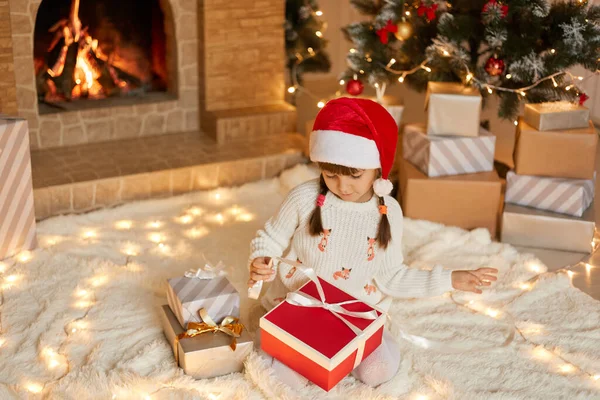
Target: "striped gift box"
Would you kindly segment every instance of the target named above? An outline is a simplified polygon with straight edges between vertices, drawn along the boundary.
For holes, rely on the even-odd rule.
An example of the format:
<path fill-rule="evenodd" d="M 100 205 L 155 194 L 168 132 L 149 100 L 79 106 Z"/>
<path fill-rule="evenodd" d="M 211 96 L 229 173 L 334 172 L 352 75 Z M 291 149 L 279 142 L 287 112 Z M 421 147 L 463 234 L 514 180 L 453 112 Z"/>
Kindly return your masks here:
<path fill-rule="evenodd" d="M 506 178 L 506 186 L 505 203 L 511 203 L 574 216 L 581 217 L 586 209 L 592 204 L 594 197 L 594 179 L 587 180 L 579 179 L 558 178 L 522 175 L 509 171 Z"/>
<path fill-rule="evenodd" d="M 222 276 L 211 279 L 206 279 L 190 278 L 184 276 L 170 279 L 169 278 L 167 292 L 168 304 L 180 323 L 182 327 L 186 327 L 188 322 L 201 322 L 198 312 L 201 308 L 205 308 L 212 319 L 218 324 L 228 315 L 239 317 L 240 298 L 238 293 L 225 276 Z"/>
<path fill-rule="evenodd" d="M 480 127 L 480 135 L 476 137 L 440 136 L 427 135 L 424 124 L 410 124 L 405 127 L 403 138 L 403 157 L 412 163 L 425 174 L 432 177 L 492 171 L 496 138 L 496 136 Z"/>
<path fill-rule="evenodd" d="M 28 126 L 26 120 L 4 117 L 0 117 L 0 260 L 14 255 L 21 251 L 34 249 L 37 244 L 30 154 Z"/>

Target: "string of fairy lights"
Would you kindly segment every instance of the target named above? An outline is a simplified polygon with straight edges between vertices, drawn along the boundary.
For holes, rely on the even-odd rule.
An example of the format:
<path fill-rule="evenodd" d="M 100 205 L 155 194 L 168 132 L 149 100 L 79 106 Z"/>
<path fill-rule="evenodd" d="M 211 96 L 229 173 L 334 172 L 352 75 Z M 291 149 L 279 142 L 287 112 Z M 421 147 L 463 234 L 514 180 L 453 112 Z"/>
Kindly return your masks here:
<path fill-rule="evenodd" d="M 96 291 L 111 281 L 110 272 L 98 272 L 79 283 L 72 293 L 73 302 L 70 306 L 76 310 L 81 310 L 82 314 L 70 320 L 63 328 L 66 337 L 58 347 L 44 346 L 38 352 L 39 359 L 45 363 L 49 371 L 59 372 L 52 380 L 42 383 L 26 378 L 15 386 L 33 394 L 43 394 L 71 372 L 72 366 L 67 354 L 67 348 L 72 341 L 85 334 L 90 335 L 94 328 L 88 318 L 98 302 Z M 119 269 L 138 273 L 143 271 L 143 266 L 135 262 L 136 257 L 149 250 L 162 257 L 172 257 L 177 256 L 169 244 L 170 237 L 161 230 L 169 221 L 162 219 L 151 219 L 145 223 L 123 220 L 115 222 L 113 231 L 129 231 L 135 228 L 144 229 L 147 243 L 143 246 L 137 243 L 127 242 L 118 245 L 117 251 L 124 256 L 124 262 Z M 171 220 L 184 228 L 183 235 L 190 239 L 198 239 L 206 236 L 211 232 L 206 225 L 221 226 L 230 222 L 248 222 L 255 219 L 255 215 L 236 204 L 226 207 L 218 212 L 209 212 L 198 206 L 189 203 L 179 215 Z M 35 260 L 36 256 L 35 251 L 24 251 L 0 263 L 0 305 L 4 305 L 5 291 L 15 288 L 26 278 L 24 274 L 13 272 L 19 267 Z M 83 230 L 76 237 L 52 235 L 39 238 L 44 252 L 53 255 L 60 251 L 60 243 L 73 241 L 79 246 L 98 244 L 103 240 L 102 230 L 92 228 Z M 112 388 L 111 399 L 130 399 L 134 398 L 150 400 L 159 392 L 177 387 L 159 382 L 153 382 L 149 385 L 157 390 L 133 389 L 129 387 L 116 386 Z M 226 191 L 217 190 L 210 194 L 214 206 L 224 206 L 228 201 Z M 0 317 L 0 350 L 12 344 L 5 334 Z M 222 394 L 213 391 L 204 394 L 211 400 L 218 400 Z M 105 243 L 110 243 L 110 239 L 105 239 Z"/>
<path fill-rule="evenodd" d="M 600 74 L 600 68 L 587 77 L 577 76 L 568 71 L 560 71 L 542 77 L 525 86 L 517 88 L 508 88 L 484 81 L 476 77 L 469 67 L 467 63 L 453 53 L 452 49 L 447 49 L 442 47 L 438 49 L 440 54 L 444 57 L 453 58 L 462 65 L 464 74 L 462 78 L 464 84 L 480 87 L 486 90 L 491 95 L 495 91 L 499 91 L 518 94 L 525 100 L 528 91 L 535 88 L 543 82 L 550 80 L 555 88 L 561 87 L 566 91 L 574 90 L 578 91 L 577 82 L 580 84 L 594 76 Z M 387 65 L 383 66 L 387 71 L 393 74 L 400 75 L 398 82 L 403 83 L 408 76 L 421 71 L 428 73 L 432 73 L 432 68 L 430 65 L 432 58 L 428 57 L 418 65 L 408 70 L 397 70 L 391 67 L 397 62 L 394 58 L 391 58 Z M 341 90 L 336 91 L 335 95 L 328 98 L 319 97 L 298 83 L 295 77 L 288 89 L 288 93 L 294 93 L 298 91 L 308 95 L 317 101 L 317 107 L 322 108 L 330 98 L 341 96 Z M 381 84 L 375 82 L 374 86 L 380 98 L 383 91 L 385 91 L 385 83 Z M 564 76 L 570 79 L 566 85 L 559 84 L 559 78 Z M 408 10 L 403 13 L 402 21 L 413 15 Z M 310 58 L 318 53 L 311 48 L 307 49 Z M 315 16 L 322 16 L 323 12 L 311 10 Z M 507 73 L 503 76 L 508 80 L 512 79 L 511 73 Z M 555 49 L 550 49 L 549 53 L 553 55 L 558 53 Z M 294 69 L 303 59 L 299 57 L 297 62 L 292 68 Z M 365 60 L 371 62 L 372 60 L 369 55 L 365 55 Z M 323 32 L 317 31 L 317 37 L 323 37 Z M 345 85 L 346 81 L 342 79 L 339 82 L 340 85 Z M 355 53 L 357 49 L 351 48 L 349 53 Z M 580 4 L 585 4 L 585 0 L 578 0 Z M 364 74 L 364 70 L 360 70 L 358 74 Z M 518 121 L 515 120 L 513 124 L 518 125 Z M 448 2 L 447 7 L 452 7 Z M 295 76 L 295 69 L 292 76 Z"/>
<path fill-rule="evenodd" d="M 97 272 L 77 285 L 72 294 L 74 300 L 73 307 L 83 311 L 82 315 L 74 318 L 64 326 L 66 338 L 58 348 L 45 347 L 39 351 L 39 357 L 51 371 L 60 371 L 60 375 L 43 384 L 32 381 L 24 381 L 20 386 L 32 394 L 41 394 L 69 374 L 72 369 L 67 353 L 67 346 L 72 338 L 92 331 L 92 324 L 89 320 L 90 313 L 98 302 L 95 291 L 110 282 L 111 277 L 109 271 Z M 529 280 L 515 284 L 515 288 L 523 291 L 500 308 L 488 307 L 483 302 L 473 300 L 461 302 L 451 295 L 452 302 L 472 313 L 477 313 L 512 324 L 514 329 L 521 339 L 531 347 L 532 358 L 544 361 L 558 361 L 557 372 L 567 375 L 579 374 L 594 381 L 600 381 L 600 371 L 591 371 L 568 360 L 556 350 L 535 342 L 529 337 L 541 332 L 541 327 L 524 329 L 518 326 L 518 320 L 506 311 L 507 307 L 526 292 L 534 289 L 537 282 L 545 271 L 544 266 L 534 261 L 524 266 L 536 275 Z M 230 221 L 251 221 L 256 217 L 238 205 L 228 206 L 220 212 L 209 212 L 196 205 L 190 204 L 185 206 L 179 216 L 171 218 L 173 222 L 182 226 L 186 230 L 182 233 L 189 238 L 199 238 L 208 235 L 209 231 L 205 223 L 221 226 Z M 165 256 L 175 256 L 168 244 L 170 238 L 161 230 L 168 221 L 161 219 L 152 219 L 144 223 L 127 220 L 117 221 L 114 225 L 115 231 L 129 231 L 140 226 L 146 231 L 147 245 L 158 254 Z M 0 262 L 0 276 L 2 280 L 0 287 L 0 304 L 4 304 L 4 292 L 18 285 L 26 276 L 12 272 L 18 266 L 31 262 L 36 256 L 35 252 L 25 250 L 6 262 Z M 158 382 L 154 382 L 148 385 L 158 389 L 152 390 L 134 389 L 116 386 L 112 388 L 112 399 L 137 398 L 148 400 L 161 391 L 175 387 Z M 143 272 L 143 267 L 135 262 L 135 258 L 146 250 L 135 244 L 126 242 L 117 249 L 126 258 L 120 268 L 132 272 Z M 600 241 L 593 239 L 591 243 L 591 254 L 577 263 L 559 270 L 555 273 L 566 273 L 571 278 L 578 273 L 577 269 L 583 266 L 588 276 L 595 267 L 589 263 L 600 245 Z M 83 230 L 77 238 L 78 245 L 98 244 L 103 238 L 102 231 L 93 228 Z M 74 238 L 62 236 L 48 236 L 41 239 L 45 249 L 52 255 L 61 249 L 54 250 L 60 243 Z M 215 205 L 223 205 L 224 195 L 218 190 L 210 194 Z M 4 331 L 0 321 L 0 348 L 11 344 L 2 335 Z M 219 399 L 221 393 L 211 392 L 206 395 L 213 400 Z M 418 395 L 420 399 L 428 399 L 427 395 Z M 201 218 L 205 222 L 199 224 Z"/>

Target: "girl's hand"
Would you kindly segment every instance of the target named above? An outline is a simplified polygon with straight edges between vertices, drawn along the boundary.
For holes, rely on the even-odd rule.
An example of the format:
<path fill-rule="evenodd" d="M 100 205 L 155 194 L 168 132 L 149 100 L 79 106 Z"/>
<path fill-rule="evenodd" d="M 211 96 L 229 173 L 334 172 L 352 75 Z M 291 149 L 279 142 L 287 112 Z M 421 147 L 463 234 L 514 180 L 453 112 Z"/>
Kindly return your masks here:
<path fill-rule="evenodd" d="M 275 271 L 273 265 L 271 257 L 260 257 L 253 260 L 250 269 L 250 278 L 248 281 L 248 287 L 252 287 L 257 281 L 265 280 L 269 281 L 273 279 L 275 275 Z"/>
<path fill-rule="evenodd" d="M 482 290 L 477 287 L 480 286 L 490 286 L 492 281 L 496 281 L 497 279 L 496 275 L 499 271 L 494 268 L 478 268 L 480 269 L 467 271 L 465 270 L 453 271 L 451 276 L 452 286 L 454 289 L 482 294 Z"/>

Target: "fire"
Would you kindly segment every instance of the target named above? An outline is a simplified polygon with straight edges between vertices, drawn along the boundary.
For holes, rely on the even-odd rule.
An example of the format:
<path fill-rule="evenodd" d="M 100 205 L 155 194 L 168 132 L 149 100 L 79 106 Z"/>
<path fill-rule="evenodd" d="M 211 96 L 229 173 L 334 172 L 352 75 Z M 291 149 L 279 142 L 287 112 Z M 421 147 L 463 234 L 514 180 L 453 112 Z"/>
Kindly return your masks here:
<path fill-rule="evenodd" d="M 49 50 L 50 52 L 57 46 L 62 45 L 60 52 L 54 63 L 43 71 L 46 89 L 45 100 L 49 102 L 71 99 L 85 98 L 100 99 L 116 93 L 127 93 L 130 89 L 130 84 L 120 77 L 125 76 L 133 83 L 138 79 L 129 75 L 124 71 L 118 69 L 113 62 L 114 57 L 108 56 L 102 52 L 97 39 L 93 38 L 88 32 L 88 27 L 82 27 L 82 23 L 79 17 L 79 0 L 72 0 L 69 18 L 58 21 L 49 31 L 53 32 L 55 36 Z"/>

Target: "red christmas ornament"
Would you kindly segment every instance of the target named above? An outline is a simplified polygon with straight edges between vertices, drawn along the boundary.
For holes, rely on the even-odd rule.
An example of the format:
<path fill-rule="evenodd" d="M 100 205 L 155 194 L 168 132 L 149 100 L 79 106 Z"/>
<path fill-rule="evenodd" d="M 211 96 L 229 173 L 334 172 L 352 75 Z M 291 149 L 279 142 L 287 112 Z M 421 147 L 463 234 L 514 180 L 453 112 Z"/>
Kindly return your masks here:
<path fill-rule="evenodd" d="M 423 17 L 421 16 L 426 15 L 427 19 L 431 21 L 435 19 L 436 15 L 435 13 L 439 5 L 435 3 L 429 6 L 426 6 L 422 0 L 417 10 L 417 12 L 418 16 Z"/>
<path fill-rule="evenodd" d="M 389 41 L 388 33 L 394 33 L 394 34 L 398 32 L 398 28 L 397 25 L 393 24 L 391 20 L 388 20 L 387 24 L 383 27 L 378 30 L 377 29 L 377 34 L 379 37 L 382 44 L 387 44 Z"/>
<path fill-rule="evenodd" d="M 504 72 L 505 66 L 504 60 L 493 57 L 490 57 L 487 61 L 484 68 L 487 73 L 491 76 L 498 76 L 500 75 Z"/>
<path fill-rule="evenodd" d="M 579 103 L 582 107 L 584 105 L 585 101 L 586 101 L 590 98 L 589 97 L 586 93 L 581 93 L 579 97 Z"/>
<path fill-rule="evenodd" d="M 364 90 L 364 86 L 362 82 L 360 80 L 356 79 L 352 79 L 347 82 L 346 89 L 347 93 L 351 95 L 356 96 L 360 95 L 363 91 Z"/>
<path fill-rule="evenodd" d="M 489 2 L 485 4 L 482 10 L 486 14 L 491 8 L 499 6 L 500 12 L 502 18 L 506 17 L 508 13 L 508 5 L 502 4 L 503 5 L 498 4 L 497 0 L 490 0 Z"/>

